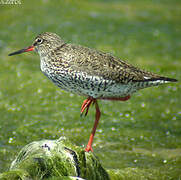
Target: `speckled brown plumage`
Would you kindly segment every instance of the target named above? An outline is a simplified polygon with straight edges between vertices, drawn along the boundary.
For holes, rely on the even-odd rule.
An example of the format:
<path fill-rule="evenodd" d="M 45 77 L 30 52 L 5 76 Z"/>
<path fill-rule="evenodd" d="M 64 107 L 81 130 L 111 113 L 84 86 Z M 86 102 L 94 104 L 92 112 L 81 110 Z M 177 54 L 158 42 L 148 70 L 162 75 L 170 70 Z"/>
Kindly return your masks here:
<path fill-rule="evenodd" d="M 162 77 L 153 73 L 144 71 L 129 64 L 110 54 L 99 51 L 78 45 L 70 44 L 65 43 L 63 40 L 59 40 L 60 44 L 57 43 L 58 47 L 57 45 L 56 48 L 54 43 L 52 47 L 50 43 L 49 42 L 51 40 L 55 40 L 50 38 L 53 36 L 58 39 L 59 38 L 57 35 L 50 33 L 44 33 L 39 35 L 39 36 L 35 39 L 40 38 L 44 39 L 44 44 L 44 45 L 48 46 L 49 55 L 50 61 L 50 63 L 54 64 L 57 63 L 57 67 L 69 67 L 71 72 L 72 71 L 76 71 L 85 72 L 89 75 L 98 76 L 102 77 L 108 80 L 114 80 L 119 83 L 126 83 L 132 81 L 145 81 L 145 76 L 150 77 L 153 81 L 153 79 L 157 80 Z M 48 37 L 49 41 L 46 40 Z"/>
<path fill-rule="evenodd" d="M 58 86 L 67 91 L 73 92 L 81 95 L 90 96 L 94 98 L 109 97 L 123 97 L 131 94 L 135 92 L 140 89 L 161 84 L 165 83 L 169 81 L 175 81 L 175 79 L 166 78 L 150 72 L 147 72 L 131 65 L 110 54 L 99 51 L 78 45 L 70 44 L 64 42 L 60 37 L 53 33 L 47 33 L 49 32 L 38 35 L 35 39 L 34 45 L 36 51 L 40 54 L 41 64 L 41 69 L 44 74 L 49 78 Z M 36 42 L 41 38 L 41 43 Z"/>

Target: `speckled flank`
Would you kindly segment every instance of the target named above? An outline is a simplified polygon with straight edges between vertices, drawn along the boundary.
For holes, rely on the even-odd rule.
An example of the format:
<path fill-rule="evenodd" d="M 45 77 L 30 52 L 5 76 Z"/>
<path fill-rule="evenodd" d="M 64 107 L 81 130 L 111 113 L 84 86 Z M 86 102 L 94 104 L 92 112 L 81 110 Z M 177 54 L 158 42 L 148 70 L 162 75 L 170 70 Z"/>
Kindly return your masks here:
<path fill-rule="evenodd" d="M 60 37 L 53 33 L 43 33 L 36 37 L 34 44 L 35 50 L 39 53 L 40 57 L 40 64 L 42 72 L 59 87 L 67 91 L 95 98 L 108 97 L 123 97 L 131 94 L 135 92 L 140 89 L 165 83 L 172 81 L 177 81 L 174 79 L 163 77 L 153 73 L 144 71 L 137 68 L 123 61 L 118 58 L 106 53 L 78 45 L 70 44 L 65 43 Z"/>

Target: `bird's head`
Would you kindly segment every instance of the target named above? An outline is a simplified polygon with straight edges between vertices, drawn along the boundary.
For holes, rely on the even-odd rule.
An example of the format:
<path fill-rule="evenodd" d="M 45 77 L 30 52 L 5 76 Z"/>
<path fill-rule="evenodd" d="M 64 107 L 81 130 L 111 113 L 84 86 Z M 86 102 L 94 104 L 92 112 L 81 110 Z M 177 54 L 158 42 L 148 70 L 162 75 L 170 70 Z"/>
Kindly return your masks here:
<path fill-rule="evenodd" d="M 39 34 L 35 39 L 32 45 L 28 47 L 22 49 L 9 54 L 9 56 L 10 56 L 23 53 L 25 52 L 34 51 L 38 52 L 41 55 L 45 54 L 49 51 L 51 51 L 51 49 L 54 49 L 64 44 L 64 42 L 59 36 L 54 33 L 48 32 L 44 32 L 46 33 Z"/>

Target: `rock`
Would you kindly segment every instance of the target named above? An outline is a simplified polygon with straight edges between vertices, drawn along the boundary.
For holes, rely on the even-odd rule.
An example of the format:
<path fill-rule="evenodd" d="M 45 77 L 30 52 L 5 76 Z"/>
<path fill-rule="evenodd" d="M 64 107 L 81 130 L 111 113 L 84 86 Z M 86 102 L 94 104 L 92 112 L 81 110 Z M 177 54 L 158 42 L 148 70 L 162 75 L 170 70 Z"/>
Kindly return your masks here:
<path fill-rule="evenodd" d="M 102 167 L 97 157 L 91 152 L 86 152 L 81 148 L 77 146 L 71 144 L 65 137 L 62 137 L 57 140 L 46 140 L 36 141 L 29 144 L 24 147 L 19 153 L 15 160 L 11 163 L 10 170 L 1 174 L 0 175 L 0 179 L 9 180 L 13 180 L 18 179 L 22 180 L 41 179 L 49 179 L 53 180 L 58 179 L 67 180 L 69 179 L 80 180 L 84 179 L 89 180 L 110 180 L 109 176 L 105 169 Z"/>

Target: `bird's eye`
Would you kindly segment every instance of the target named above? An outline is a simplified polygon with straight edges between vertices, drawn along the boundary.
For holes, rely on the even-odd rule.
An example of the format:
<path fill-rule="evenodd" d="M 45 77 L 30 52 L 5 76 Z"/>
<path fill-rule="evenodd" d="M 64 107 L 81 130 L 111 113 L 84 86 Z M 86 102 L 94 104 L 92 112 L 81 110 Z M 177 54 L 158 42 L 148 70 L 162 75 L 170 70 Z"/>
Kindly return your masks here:
<path fill-rule="evenodd" d="M 37 43 L 41 44 L 43 41 L 41 38 L 39 38 L 35 41 L 37 41 Z"/>

